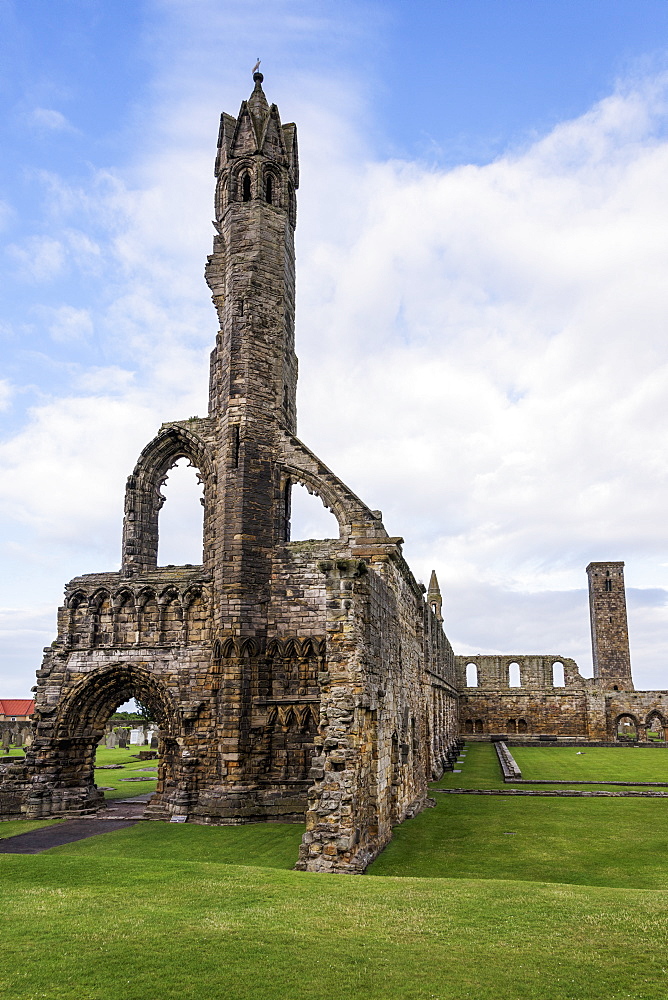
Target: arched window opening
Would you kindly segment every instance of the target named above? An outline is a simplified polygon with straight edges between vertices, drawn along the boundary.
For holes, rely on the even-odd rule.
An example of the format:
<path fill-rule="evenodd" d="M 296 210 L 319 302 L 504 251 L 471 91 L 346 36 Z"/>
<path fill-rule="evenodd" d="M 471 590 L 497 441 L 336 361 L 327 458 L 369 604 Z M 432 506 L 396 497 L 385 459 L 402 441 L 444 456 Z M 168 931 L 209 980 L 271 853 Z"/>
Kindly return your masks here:
<path fill-rule="evenodd" d="M 251 179 L 250 174 L 247 172 L 243 174 L 241 187 L 242 189 L 242 202 L 249 202 L 251 199 Z"/>
<path fill-rule="evenodd" d="M 170 471 L 162 492 L 166 499 L 159 517 L 159 534 L 158 565 L 182 565 L 187 564 L 198 565 L 202 563 L 203 535 L 203 508 L 202 504 L 203 490 L 202 484 L 198 483 L 196 470 L 190 466 L 186 458 L 181 458 Z"/>
<path fill-rule="evenodd" d="M 268 175 L 266 179 L 265 190 L 266 202 L 271 205 L 273 202 L 273 179 L 271 175 Z"/>
<path fill-rule="evenodd" d="M 482 734 L 483 732 L 483 724 L 482 720 L 475 720 L 474 726 L 475 728 L 475 733 L 478 734 Z"/>
<path fill-rule="evenodd" d="M 552 681 L 553 687 L 561 687 L 565 686 L 564 666 L 561 661 L 555 661 L 552 666 Z"/>
<path fill-rule="evenodd" d="M 466 665 L 466 687 L 478 687 L 478 668 L 476 664 L 471 662 Z"/>
<path fill-rule="evenodd" d="M 508 683 L 509 687 L 521 687 L 521 673 L 519 664 L 513 660 L 508 667 Z"/>
<path fill-rule="evenodd" d="M 608 592 L 612 591 L 612 580 L 608 577 L 605 581 L 605 591 Z"/>
<path fill-rule="evenodd" d="M 322 539 L 339 538 L 339 528 L 336 518 L 317 495 L 309 493 L 307 489 L 299 483 L 295 483 L 292 487 L 290 507 L 290 528 L 288 536 L 292 541 Z"/>
<path fill-rule="evenodd" d="M 508 733 L 517 733 L 517 721 L 514 719 L 507 719 L 506 729 Z"/>
<path fill-rule="evenodd" d="M 637 724 L 633 716 L 624 714 L 617 719 L 616 734 L 617 741 L 624 742 L 636 742 L 638 737 Z"/>
<path fill-rule="evenodd" d="M 657 714 L 649 717 L 646 732 L 647 740 L 651 742 L 661 742 L 665 741 L 665 728 L 661 717 Z"/>
<path fill-rule="evenodd" d="M 528 730 L 528 725 L 526 719 L 519 719 L 517 725 L 517 729 L 518 733 L 526 733 Z"/>
<path fill-rule="evenodd" d="M 473 734 L 473 720 L 469 719 L 465 721 L 465 733 L 468 734 Z"/>

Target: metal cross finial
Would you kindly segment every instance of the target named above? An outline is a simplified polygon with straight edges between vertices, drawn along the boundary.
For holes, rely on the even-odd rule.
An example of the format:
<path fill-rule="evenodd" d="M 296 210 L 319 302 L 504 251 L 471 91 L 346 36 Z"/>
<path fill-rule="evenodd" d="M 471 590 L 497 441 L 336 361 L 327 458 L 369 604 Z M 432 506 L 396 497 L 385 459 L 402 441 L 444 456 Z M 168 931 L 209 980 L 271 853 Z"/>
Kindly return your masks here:
<path fill-rule="evenodd" d="M 253 69 L 253 74 L 254 74 L 259 71 L 259 69 L 261 61 L 259 57 L 258 57 L 257 61 Z"/>

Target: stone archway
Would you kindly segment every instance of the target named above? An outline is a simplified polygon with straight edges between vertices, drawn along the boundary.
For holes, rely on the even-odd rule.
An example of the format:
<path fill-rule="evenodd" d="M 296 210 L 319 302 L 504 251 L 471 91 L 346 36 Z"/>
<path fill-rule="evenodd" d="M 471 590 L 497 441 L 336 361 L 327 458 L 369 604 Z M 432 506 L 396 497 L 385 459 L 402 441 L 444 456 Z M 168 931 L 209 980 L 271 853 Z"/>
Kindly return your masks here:
<path fill-rule="evenodd" d="M 646 722 L 646 738 L 648 742 L 664 742 L 666 738 L 666 722 L 664 717 L 657 709 L 649 713 Z"/>
<path fill-rule="evenodd" d="M 96 747 L 104 734 L 107 721 L 120 704 L 136 697 L 149 707 L 160 729 L 158 781 L 155 795 L 151 803 L 151 814 L 157 817 L 172 812 L 187 811 L 192 799 L 189 770 L 183 766 L 179 741 L 182 727 L 181 716 L 164 684 L 147 670 L 131 663 L 115 663 L 86 674 L 68 693 L 59 706 L 52 738 L 36 739 L 25 761 L 36 777 L 28 805 L 28 816 L 87 814 L 103 806 L 103 795 L 96 787 L 94 777 Z"/>
<path fill-rule="evenodd" d="M 616 719 L 614 725 L 614 735 L 617 742 L 637 742 L 639 730 L 637 717 L 629 713 L 622 713 Z"/>

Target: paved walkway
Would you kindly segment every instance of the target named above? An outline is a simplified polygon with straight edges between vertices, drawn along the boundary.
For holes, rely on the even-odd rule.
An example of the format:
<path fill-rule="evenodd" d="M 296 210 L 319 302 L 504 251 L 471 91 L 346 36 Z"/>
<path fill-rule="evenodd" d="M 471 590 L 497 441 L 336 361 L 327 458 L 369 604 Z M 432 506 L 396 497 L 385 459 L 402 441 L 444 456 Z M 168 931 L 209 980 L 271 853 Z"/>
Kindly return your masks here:
<path fill-rule="evenodd" d="M 89 837 L 136 825 L 137 820 L 119 820 L 77 819 L 41 828 L 12 837 L 0 840 L 0 854 L 36 854 L 54 847 L 84 839 Z"/>

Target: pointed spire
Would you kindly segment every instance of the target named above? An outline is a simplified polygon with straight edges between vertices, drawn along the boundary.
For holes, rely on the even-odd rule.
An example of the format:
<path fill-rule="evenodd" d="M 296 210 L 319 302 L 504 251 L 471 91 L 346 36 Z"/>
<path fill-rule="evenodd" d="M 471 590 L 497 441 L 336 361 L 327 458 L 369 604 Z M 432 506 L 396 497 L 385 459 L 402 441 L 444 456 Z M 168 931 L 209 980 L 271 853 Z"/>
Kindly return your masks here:
<path fill-rule="evenodd" d="M 432 571 L 427 594 L 427 602 L 438 621 L 442 621 L 442 599 L 440 589 L 435 571 Z"/>
<path fill-rule="evenodd" d="M 247 103 L 250 110 L 254 117 L 259 121 L 263 120 L 269 113 L 269 106 L 266 97 L 262 88 L 262 83 L 264 78 L 262 72 L 256 71 L 253 74 L 253 79 L 255 84 L 254 89 Z"/>

